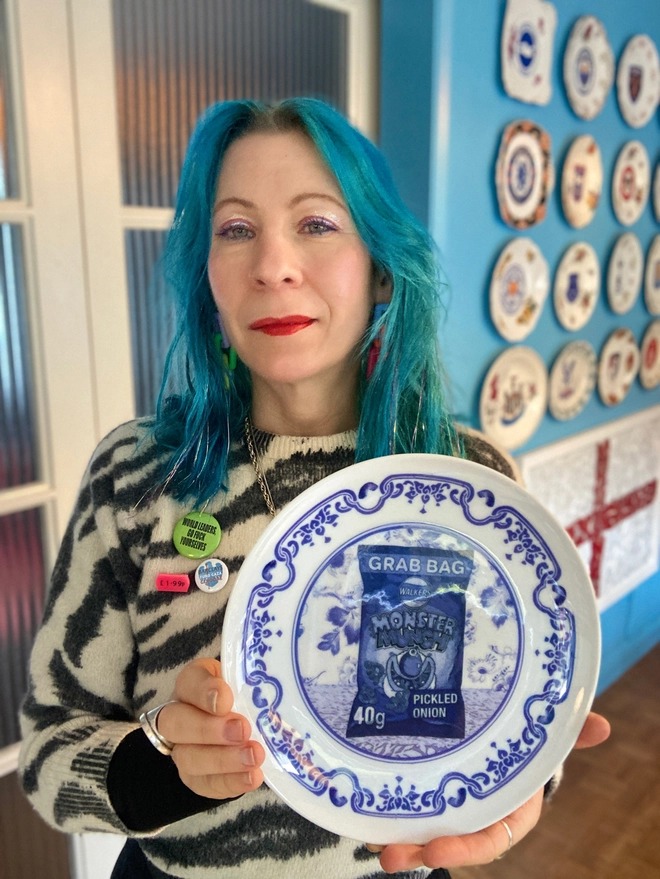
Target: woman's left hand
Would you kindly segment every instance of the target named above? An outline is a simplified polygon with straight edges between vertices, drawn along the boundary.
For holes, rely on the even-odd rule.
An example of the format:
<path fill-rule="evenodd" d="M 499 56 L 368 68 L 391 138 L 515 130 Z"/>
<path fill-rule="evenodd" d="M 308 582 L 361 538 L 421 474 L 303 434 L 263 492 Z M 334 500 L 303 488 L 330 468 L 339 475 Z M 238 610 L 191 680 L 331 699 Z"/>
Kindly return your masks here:
<path fill-rule="evenodd" d="M 383 870 L 387 872 L 407 871 L 423 866 L 435 869 L 439 867 L 451 868 L 489 863 L 508 851 L 510 844 L 509 836 L 502 822 L 499 821 L 475 833 L 459 836 L 448 836 L 435 838 L 423 846 L 410 844 L 392 844 L 384 847 L 368 846 L 371 851 L 382 851 L 380 861 Z M 538 822 L 543 801 L 543 791 L 539 790 L 530 800 L 504 818 L 510 829 L 514 844 L 518 843 Z M 602 742 L 608 737 L 610 730 L 608 721 L 599 715 L 590 712 L 574 748 L 592 747 Z"/>

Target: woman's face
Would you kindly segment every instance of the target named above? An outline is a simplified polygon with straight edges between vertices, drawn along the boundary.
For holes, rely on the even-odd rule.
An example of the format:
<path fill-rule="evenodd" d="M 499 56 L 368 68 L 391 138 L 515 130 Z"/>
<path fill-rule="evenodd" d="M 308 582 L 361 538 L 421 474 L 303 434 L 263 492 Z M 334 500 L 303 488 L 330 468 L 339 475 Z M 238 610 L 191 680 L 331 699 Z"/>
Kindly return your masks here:
<path fill-rule="evenodd" d="M 226 152 L 219 177 L 214 211 L 212 242 L 208 260 L 208 278 L 225 329 L 234 348 L 253 375 L 272 385 L 346 378 L 347 372 L 356 380 L 355 355 L 369 320 L 373 302 L 373 280 L 370 256 L 355 227 L 336 180 L 308 138 L 299 132 L 250 134 L 234 142 Z"/>

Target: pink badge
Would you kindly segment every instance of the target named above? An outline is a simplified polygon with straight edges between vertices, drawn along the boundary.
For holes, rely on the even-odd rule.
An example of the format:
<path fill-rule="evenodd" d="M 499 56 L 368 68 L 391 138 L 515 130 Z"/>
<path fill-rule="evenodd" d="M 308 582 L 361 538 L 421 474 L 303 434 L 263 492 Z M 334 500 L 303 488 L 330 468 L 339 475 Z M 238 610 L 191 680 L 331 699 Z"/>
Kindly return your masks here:
<path fill-rule="evenodd" d="M 177 592 L 187 592 L 190 585 L 190 580 L 188 574 L 159 574 L 156 579 L 156 586 L 158 591 Z"/>

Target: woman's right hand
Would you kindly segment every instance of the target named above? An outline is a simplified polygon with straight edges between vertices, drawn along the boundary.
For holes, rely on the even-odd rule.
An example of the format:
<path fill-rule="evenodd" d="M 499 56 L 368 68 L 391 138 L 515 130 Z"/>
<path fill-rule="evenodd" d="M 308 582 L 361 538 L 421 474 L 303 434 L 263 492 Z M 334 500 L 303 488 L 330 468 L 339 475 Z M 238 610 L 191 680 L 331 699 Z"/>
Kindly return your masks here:
<path fill-rule="evenodd" d="M 174 745 L 171 756 L 177 767 L 181 780 L 196 793 L 205 797 L 223 799 L 235 797 L 259 787 L 263 781 L 263 773 L 259 767 L 265 758 L 265 751 L 260 743 L 250 740 L 250 722 L 243 716 L 231 711 L 234 699 L 231 689 L 223 679 L 220 661 L 209 658 L 195 660 L 184 667 L 177 677 L 174 696 L 179 702 L 165 705 L 158 717 L 158 731 Z"/>

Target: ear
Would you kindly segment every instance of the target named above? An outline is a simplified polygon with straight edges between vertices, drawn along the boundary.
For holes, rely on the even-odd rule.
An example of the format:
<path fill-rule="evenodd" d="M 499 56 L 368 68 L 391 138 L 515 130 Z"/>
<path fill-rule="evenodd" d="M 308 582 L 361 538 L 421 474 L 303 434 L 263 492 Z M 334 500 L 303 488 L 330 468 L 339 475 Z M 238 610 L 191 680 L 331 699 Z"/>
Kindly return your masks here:
<path fill-rule="evenodd" d="M 392 282 L 387 274 L 379 270 L 377 270 L 375 274 L 374 295 L 374 304 L 389 304 L 391 300 L 392 290 Z"/>

